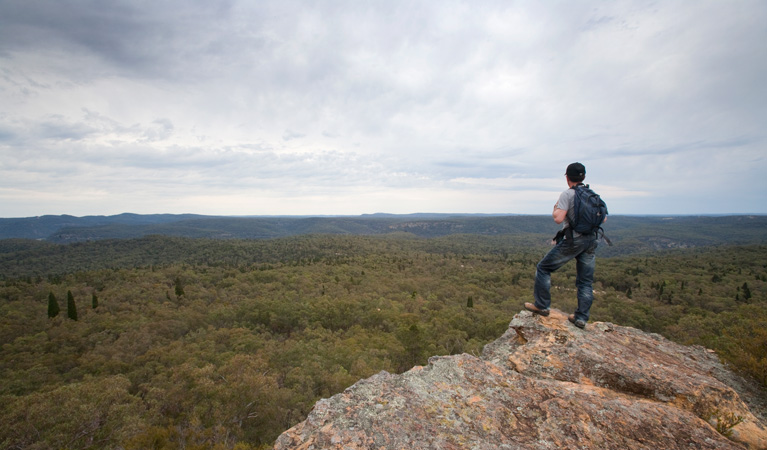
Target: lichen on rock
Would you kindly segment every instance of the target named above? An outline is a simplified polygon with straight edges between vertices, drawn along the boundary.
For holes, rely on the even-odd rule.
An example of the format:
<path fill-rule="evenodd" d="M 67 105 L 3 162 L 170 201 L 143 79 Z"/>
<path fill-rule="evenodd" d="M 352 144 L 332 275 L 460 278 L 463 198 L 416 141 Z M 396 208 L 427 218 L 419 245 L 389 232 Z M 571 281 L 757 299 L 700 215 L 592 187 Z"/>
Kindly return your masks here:
<path fill-rule="evenodd" d="M 686 347 L 636 329 L 597 322 L 582 330 L 570 325 L 562 311 L 552 310 L 550 317 L 539 317 L 525 311 L 515 315 L 506 333 L 486 346 L 481 357 L 465 354 L 430 358 L 428 366 L 418 366 L 398 376 L 382 372 L 359 382 L 339 394 L 318 402 L 306 420 L 282 434 L 275 443 L 275 450 L 364 449 L 601 449 L 610 448 L 633 449 L 762 449 L 767 448 L 767 428 L 731 384 L 745 383 L 721 365 L 715 354 L 701 347 Z"/>

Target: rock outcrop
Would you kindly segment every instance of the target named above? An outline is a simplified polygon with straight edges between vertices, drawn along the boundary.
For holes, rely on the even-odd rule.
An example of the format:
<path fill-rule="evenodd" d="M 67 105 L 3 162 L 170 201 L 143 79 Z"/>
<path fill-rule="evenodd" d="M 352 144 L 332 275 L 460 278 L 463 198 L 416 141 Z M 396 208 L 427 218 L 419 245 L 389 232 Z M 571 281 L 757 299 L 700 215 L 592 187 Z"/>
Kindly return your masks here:
<path fill-rule="evenodd" d="M 666 449 L 767 449 L 764 391 L 747 392 L 748 385 L 722 366 L 715 354 L 701 347 L 683 347 L 662 337 L 607 323 L 591 323 L 584 331 L 570 325 L 563 313 L 554 309 L 549 317 L 534 316 L 525 311 L 515 316 L 505 334 L 485 348 L 481 357 L 466 354 L 431 358 L 428 365 L 397 375 L 381 372 L 328 399 L 319 400 L 306 420 L 282 434 L 275 444 L 275 450 L 364 449 Z"/>

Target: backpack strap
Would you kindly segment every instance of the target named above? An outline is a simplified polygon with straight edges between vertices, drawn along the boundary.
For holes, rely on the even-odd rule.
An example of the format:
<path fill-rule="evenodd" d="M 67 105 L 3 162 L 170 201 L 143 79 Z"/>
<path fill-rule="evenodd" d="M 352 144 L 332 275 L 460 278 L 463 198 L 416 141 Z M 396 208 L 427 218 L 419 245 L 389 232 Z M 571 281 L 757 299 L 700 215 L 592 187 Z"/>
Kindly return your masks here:
<path fill-rule="evenodd" d="M 580 200 L 578 196 L 578 187 L 585 186 L 587 189 L 589 186 L 582 183 L 578 183 L 571 187 L 575 192 L 573 199 L 572 209 L 574 218 L 577 219 L 579 214 L 579 205 Z M 570 220 L 568 217 L 568 226 L 563 231 L 566 238 L 570 243 L 572 245 L 574 241 L 574 231 Z"/>
<path fill-rule="evenodd" d="M 608 245 L 608 246 L 612 246 L 612 242 L 606 235 L 603 228 L 600 226 L 597 230 L 596 235 L 598 240 L 599 238 L 603 239 Z M 601 232 L 601 237 L 600 235 Z"/>

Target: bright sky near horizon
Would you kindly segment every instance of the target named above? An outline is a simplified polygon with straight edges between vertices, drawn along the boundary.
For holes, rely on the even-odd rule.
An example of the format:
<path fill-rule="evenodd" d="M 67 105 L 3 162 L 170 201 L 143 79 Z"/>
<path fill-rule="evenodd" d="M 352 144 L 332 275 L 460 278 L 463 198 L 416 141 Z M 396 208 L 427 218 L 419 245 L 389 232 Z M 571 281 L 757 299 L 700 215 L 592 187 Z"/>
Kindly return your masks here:
<path fill-rule="evenodd" d="M 571 161 L 587 165 L 587 180 L 607 201 L 611 214 L 694 214 L 767 213 L 767 2 L 759 0 L 643 1 L 321 1 L 261 0 L 196 1 L 0 0 L 0 217 L 23 217 L 47 214 L 190 213 L 220 215 L 318 215 L 419 212 L 548 214 L 565 185 L 564 170 Z"/>

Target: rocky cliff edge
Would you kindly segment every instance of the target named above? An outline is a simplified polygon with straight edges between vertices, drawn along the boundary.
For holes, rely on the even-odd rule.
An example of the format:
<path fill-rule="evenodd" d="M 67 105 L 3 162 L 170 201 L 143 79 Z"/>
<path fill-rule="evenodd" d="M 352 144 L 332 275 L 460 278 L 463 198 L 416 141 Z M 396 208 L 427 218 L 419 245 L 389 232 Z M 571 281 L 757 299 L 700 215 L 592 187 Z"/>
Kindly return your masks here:
<path fill-rule="evenodd" d="M 419 366 L 397 376 L 383 371 L 328 399 L 318 401 L 306 420 L 282 434 L 275 443 L 275 450 L 364 449 L 678 449 L 767 449 L 767 428 L 764 390 L 757 389 L 724 368 L 714 353 L 698 346 L 686 347 L 636 329 L 597 322 L 582 330 L 571 325 L 563 313 L 554 309 L 549 317 L 535 316 L 525 310 L 514 317 L 505 334 L 485 347 L 481 357 L 466 354 L 431 358 L 427 366 Z"/>

